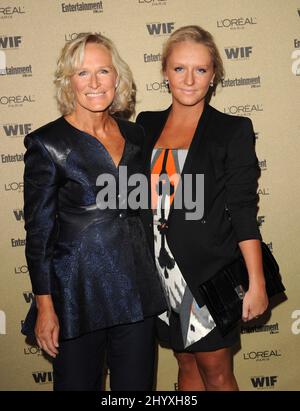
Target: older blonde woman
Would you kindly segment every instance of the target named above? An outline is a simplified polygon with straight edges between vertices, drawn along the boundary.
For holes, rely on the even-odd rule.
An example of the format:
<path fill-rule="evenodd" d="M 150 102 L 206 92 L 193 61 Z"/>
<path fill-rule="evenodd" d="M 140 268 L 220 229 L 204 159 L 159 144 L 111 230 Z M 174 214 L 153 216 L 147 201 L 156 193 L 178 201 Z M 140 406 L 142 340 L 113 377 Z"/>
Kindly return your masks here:
<path fill-rule="evenodd" d="M 63 116 L 26 136 L 25 172 L 24 176 L 25 226 L 27 233 L 26 254 L 35 300 L 25 322 L 23 333 L 28 334 L 34 332 L 39 346 L 53 358 L 54 380 L 54 390 L 101 390 L 105 355 L 110 369 L 111 390 L 151 390 L 153 381 L 154 343 L 153 316 L 165 310 L 165 303 L 161 288 L 137 211 L 125 207 L 127 198 L 122 198 L 122 193 L 126 191 L 119 180 L 119 167 L 126 168 L 128 178 L 142 169 L 142 158 L 140 145 L 143 135 L 140 127 L 113 114 L 132 110 L 134 97 L 131 72 L 110 40 L 100 34 L 84 33 L 65 45 L 59 58 L 56 74 L 57 100 Z M 107 193 L 115 207 L 100 207 L 96 200 L 100 190 L 98 177 L 110 175 L 117 189 Z"/>

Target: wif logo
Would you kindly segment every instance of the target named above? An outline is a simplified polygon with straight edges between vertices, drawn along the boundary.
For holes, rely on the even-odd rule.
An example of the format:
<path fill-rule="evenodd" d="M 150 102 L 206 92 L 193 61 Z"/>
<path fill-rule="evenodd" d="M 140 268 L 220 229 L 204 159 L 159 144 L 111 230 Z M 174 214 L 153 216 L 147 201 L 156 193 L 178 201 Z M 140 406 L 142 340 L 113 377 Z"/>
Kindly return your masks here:
<path fill-rule="evenodd" d="M 19 124 L 13 123 L 15 124 L 3 124 L 2 127 L 6 136 L 9 137 L 23 137 L 27 134 L 32 130 L 32 124 L 30 123 L 25 123 Z"/>
<path fill-rule="evenodd" d="M 244 60 L 249 58 L 252 53 L 253 46 L 247 46 L 245 47 L 235 47 L 225 48 L 225 51 L 227 59 L 232 60 Z"/>
<path fill-rule="evenodd" d="M 162 36 L 171 34 L 174 29 L 175 22 L 168 22 L 166 23 L 150 23 L 146 25 L 149 35 L 154 36 Z"/>
<path fill-rule="evenodd" d="M 0 335 L 5 335 L 6 333 L 6 315 L 4 311 L 0 310 Z"/>
<path fill-rule="evenodd" d="M 258 225 L 260 228 L 265 221 L 265 216 L 259 216 L 258 215 L 257 220 Z"/>
<path fill-rule="evenodd" d="M 14 209 L 13 211 L 16 221 L 20 222 L 23 221 L 24 221 L 24 213 L 23 209 Z"/>
<path fill-rule="evenodd" d="M 32 375 L 35 383 L 38 384 L 49 384 L 53 382 L 53 372 L 51 371 L 35 371 L 37 372 L 32 372 Z"/>
<path fill-rule="evenodd" d="M 32 292 L 23 292 L 23 296 L 25 300 L 25 302 L 29 304 L 30 303 L 34 300 L 34 296 Z"/>
<path fill-rule="evenodd" d="M 259 389 L 267 389 L 274 388 L 275 385 L 278 381 L 278 376 L 254 376 L 256 377 L 251 377 L 251 382 L 253 387 Z"/>
<path fill-rule="evenodd" d="M 0 48 L 3 49 L 18 49 L 20 46 L 22 41 L 22 37 L 20 36 L 0 36 Z"/>

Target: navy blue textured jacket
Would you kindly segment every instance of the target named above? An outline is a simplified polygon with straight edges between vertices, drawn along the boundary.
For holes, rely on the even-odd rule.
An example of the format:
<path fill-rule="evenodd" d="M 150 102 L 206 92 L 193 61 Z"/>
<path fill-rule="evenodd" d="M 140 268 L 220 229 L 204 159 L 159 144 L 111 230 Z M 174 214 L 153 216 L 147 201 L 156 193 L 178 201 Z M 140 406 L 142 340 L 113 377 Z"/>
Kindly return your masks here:
<path fill-rule="evenodd" d="M 104 173 L 111 174 L 118 183 L 118 169 L 104 146 L 94 137 L 75 128 L 62 117 L 25 136 L 25 145 L 27 149 L 25 156 L 24 191 L 24 209 L 26 236 L 26 256 L 34 294 L 51 294 L 54 302 L 54 307 L 59 319 L 61 338 L 72 338 L 87 332 L 120 324 L 136 322 L 148 316 L 160 313 L 165 310 L 165 301 L 140 218 L 137 213 L 126 209 L 112 209 L 100 210 L 96 205 L 96 197 L 100 188 L 96 184 L 97 177 Z M 127 166 L 128 177 L 142 170 L 141 143 L 144 137 L 142 128 L 130 122 L 115 118 L 125 141 L 124 153 L 119 165 Z M 28 334 L 33 332 L 36 310 L 33 304 L 23 327 L 23 333 Z"/>

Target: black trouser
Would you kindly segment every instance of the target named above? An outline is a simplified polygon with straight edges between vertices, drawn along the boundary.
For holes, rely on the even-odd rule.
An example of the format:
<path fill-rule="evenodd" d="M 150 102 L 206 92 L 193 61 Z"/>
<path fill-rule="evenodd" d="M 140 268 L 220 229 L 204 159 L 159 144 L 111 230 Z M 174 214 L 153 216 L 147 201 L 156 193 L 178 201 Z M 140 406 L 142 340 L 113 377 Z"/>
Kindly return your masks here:
<path fill-rule="evenodd" d="M 53 362 L 54 378 L 54 391 L 78 390 L 97 391 L 103 389 L 103 377 L 106 358 L 110 373 L 110 390 L 153 390 L 155 347 L 154 318 L 152 317 L 141 322 L 125 325 L 121 325 L 89 333 L 77 338 L 60 342 L 59 353 Z"/>

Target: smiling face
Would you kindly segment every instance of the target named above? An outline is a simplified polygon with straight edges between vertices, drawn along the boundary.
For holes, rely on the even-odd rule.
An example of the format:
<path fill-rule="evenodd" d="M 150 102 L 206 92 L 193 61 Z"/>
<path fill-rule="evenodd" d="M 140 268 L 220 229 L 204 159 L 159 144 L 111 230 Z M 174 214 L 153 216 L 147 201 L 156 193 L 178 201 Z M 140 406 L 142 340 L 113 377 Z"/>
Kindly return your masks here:
<path fill-rule="evenodd" d="M 111 54 L 108 49 L 100 44 L 94 43 L 88 43 L 85 47 L 84 58 L 82 64 L 71 77 L 70 82 L 75 98 L 75 110 L 77 113 L 81 113 L 89 111 L 94 113 L 106 111 L 114 100 L 117 78 L 117 73 L 113 66 Z"/>
<path fill-rule="evenodd" d="M 173 105 L 188 106 L 204 105 L 205 97 L 209 88 L 210 84 L 214 77 L 214 70 L 212 58 L 209 50 L 205 45 L 191 41 L 182 41 L 173 45 L 170 55 L 168 57 L 164 74 L 165 78 L 169 80 L 169 87 L 172 94 Z"/>

